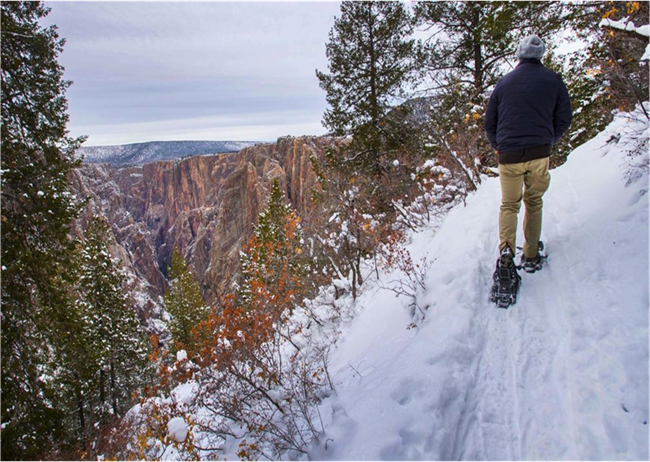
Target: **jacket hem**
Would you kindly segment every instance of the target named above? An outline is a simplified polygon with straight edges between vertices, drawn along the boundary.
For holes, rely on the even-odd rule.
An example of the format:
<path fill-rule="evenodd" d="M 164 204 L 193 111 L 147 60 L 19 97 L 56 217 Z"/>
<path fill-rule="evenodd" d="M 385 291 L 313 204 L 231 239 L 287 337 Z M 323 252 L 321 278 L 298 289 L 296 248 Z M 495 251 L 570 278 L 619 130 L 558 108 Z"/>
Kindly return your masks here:
<path fill-rule="evenodd" d="M 551 156 L 551 144 L 546 144 L 544 145 L 536 146 L 523 149 L 504 152 L 499 151 L 499 164 L 511 164 L 525 162 Z"/>

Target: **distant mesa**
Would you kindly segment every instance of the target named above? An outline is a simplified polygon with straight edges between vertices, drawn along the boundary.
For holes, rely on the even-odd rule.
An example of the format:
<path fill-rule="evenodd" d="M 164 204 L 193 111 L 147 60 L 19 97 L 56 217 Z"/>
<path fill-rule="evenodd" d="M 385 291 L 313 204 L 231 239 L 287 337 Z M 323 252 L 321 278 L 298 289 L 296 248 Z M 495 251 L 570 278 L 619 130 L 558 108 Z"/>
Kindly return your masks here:
<path fill-rule="evenodd" d="M 76 153 L 83 157 L 84 162 L 93 164 L 102 163 L 109 164 L 114 167 L 120 167 L 141 165 L 153 162 L 176 159 L 191 156 L 207 155 L 221 153 L 237 152 L 245 148 L 260 143 L 256 141 L 155 141 L 150 142 L 121 145 L 82 147 Z"/>

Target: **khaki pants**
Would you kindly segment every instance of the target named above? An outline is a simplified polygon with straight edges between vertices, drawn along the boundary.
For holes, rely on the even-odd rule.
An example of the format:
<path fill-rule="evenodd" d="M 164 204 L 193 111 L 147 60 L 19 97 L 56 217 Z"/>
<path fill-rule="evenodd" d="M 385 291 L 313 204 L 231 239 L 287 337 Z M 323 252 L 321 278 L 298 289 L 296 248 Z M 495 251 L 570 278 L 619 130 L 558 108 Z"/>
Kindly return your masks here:
<path fill-rule="evenodd" d="M 512 164 L 500 164 L 499 168 L 502 196 L 502 202 L 499 217 L 500 251 L 508 244 L 515 253 L 516 251 L 517 216 L 521 206 L 522 196 L 525 206 L 524 229 L 525 242 L 524 247 L 524 255 L 528 258 L 533 258 L 537 256 L 542 224 L 542 208 L 543 204 L 542 197 L 547 190 L 550 182 L 549 165 L 549 157 L 525 162 Z"/>

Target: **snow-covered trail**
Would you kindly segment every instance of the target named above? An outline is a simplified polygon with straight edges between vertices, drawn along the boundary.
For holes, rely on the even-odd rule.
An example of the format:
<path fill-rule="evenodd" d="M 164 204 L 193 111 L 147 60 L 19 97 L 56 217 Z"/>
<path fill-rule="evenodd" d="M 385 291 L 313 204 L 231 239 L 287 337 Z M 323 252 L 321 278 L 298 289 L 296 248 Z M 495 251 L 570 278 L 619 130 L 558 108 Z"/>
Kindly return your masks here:
<path fill-rule="evenodd" d="M 427 289 L 421 303 L 429 305 L 425 321 L 417 330 L 406 330 L 411 319 L 404 302 L 385 289 L 369 288 L 358 301 L 359 314 L 346 333 L 331 362 L 338 393 L 323 404 L 327 439 L 310 454 L 315 459 L 434 460 L 470 459 L 477 460 L 545 459 L 566 460 L 648 460 L 648 210 L 647 177 L 625 187 L 622 165 L 626 157 L 606 142 L 610 134 L 604 133 L 572 153 L 567 163 L 552 172 L 551 188 L 545 196 L 543 240 L 548 244 L 549 260 L 542 272 L 522 275 L 523 281 L 517 305 L 503 311 L 487 301 L 498 248 L 497 215 L 500 198 L 498 179 L 488 179 L 463 207 L 451 211 L 433 237 L 430 231 L 416 234 L 409 248 L 415 260 L 424 255 L 434 261 L 427 276 Z"/>

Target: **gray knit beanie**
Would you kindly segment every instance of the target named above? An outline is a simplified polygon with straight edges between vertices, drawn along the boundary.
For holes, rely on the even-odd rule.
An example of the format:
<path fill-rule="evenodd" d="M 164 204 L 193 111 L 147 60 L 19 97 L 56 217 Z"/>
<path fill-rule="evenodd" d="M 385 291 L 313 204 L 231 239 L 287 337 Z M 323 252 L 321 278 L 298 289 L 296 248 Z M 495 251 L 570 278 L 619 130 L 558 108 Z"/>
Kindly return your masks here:
<path fill-rule="evenodd" d="M 520 59 L 532 58 L 541 60 L 542 57 L 545 51 L 545 45 L 541 39 L 536 35 L 530 35 L 522 40 L 518 47 L 516 54 L 517 58 Z"/>

